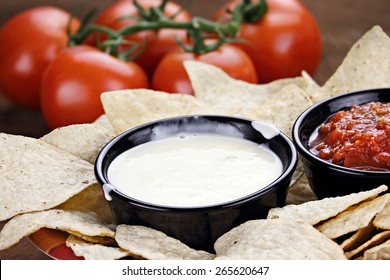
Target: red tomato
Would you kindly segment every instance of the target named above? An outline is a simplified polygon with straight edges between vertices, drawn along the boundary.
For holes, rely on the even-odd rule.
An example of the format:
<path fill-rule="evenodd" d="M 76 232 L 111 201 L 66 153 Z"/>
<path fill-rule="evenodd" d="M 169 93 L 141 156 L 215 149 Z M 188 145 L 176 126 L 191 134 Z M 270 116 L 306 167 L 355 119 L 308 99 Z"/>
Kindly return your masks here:
<path fill-rule="evenodd" d="M 0 76 L 0 89 L 10 100 L 24 107 L 35 108 L 39 108 L 39 93 L 41 78 L 45 69 L 49 63 L 57 54 L 61 50 L 66 47 L 68 38 L 66 30 L 70 17 L 69 13 L 60 9 L 53 7 L 46 6 L 33 8 L 22 12 L 5 23 L 0 30 L 0 63 L 1 67 Z M 73 33 L 79 28 L 79 21 L 75 19 L 71 23 L 70 28 Z"/>
<path fill-rule="evenodd" d="M 255 65 L 258 75 L 259 82 L 263 83 L 282 78 L 297 76 L 304 70 L 310 74 L 314 73 L 320 63 L 322 48 L 322 44 L 320 30 L 316 21 L 308 10 L 303 6 L 299 0 L 267 0 L 268 6 L 268 11 L 264 17 L 255 23 L 243 23 L 240 29 L 238 36 L 248 41 L 250 44 L 239 43 L 237 45 L 248 53 Z M 226 7 L 232 9 L 240 0 L 231 1 L 214 15 L 214 18 L 219 18 L 224 16 Z"/>
<path fill-rule="evenodd" d="M 186 30 L 163 29 L 158 31 L 143 31 L 132 35 L 126 36 L 126 39 L 133 42 L 145 42 L 147 45 L 142 54 L 135 60 L 147 73 L 149 77 L 151 77 L 156 66 L 163 56 L 173 48 L 177 46 L 176 38 L 180 38 L 184 43 L 186 40 Z M 107 8 L 100 14 L 96 20 L 96 24 L 107 26 L 115 30 L 118 30 L 123 27 L 134 24 L 137 21 L 128 17 L 139 15 L 138 11 L 133 2 L 133 0 L 122 0 L 114 3 Z M 174 2 L 169 1 L 165 7 L 164 14 L 168 17 L 175 16 L 174 21 L 188 21 L 191 19 L 191 15 L 179 5 Z M 163 0 L 140 0 L 139 2 L 146 10 L 153 6 L 159 6 Z M 104 39 L 102 36 L 100 39 Z"/>
<path fill-rule="evenodd" d="M 184 51 L 180 49 L 168 53 L 160 62 L 155 71 L 152 82 L 152 88 L 156 90 L 172 93 L 184 93 L 194 95 L 191 83 L 183 65 L 184 60 L 193 60 L 214 65 L 220 68 L 234 78 L 252 83 L 257 83 L 257 77 L 255 68 L 252 62 L 246 53 L 239 48 L 229 44 L 225 44 L 218 48 L 217 50 L 200 55 Z"/>
<path fill-rule="evenodd" d="M 140 66 L 133 62 L 125 62 L 118 59 L 89 46 L 75 46 L 66 49 L 59 53 L 46 70 L 43 77 L 41 87 L 41 106 L 44 117 L 51 128 L 54 128 L 71 124 L 92 122 L 103 113 L 103 109 L 100 99 L 101 92 L 121 89 L 138 88 L 147 88 L 148 84 L 146 75 Z"/>

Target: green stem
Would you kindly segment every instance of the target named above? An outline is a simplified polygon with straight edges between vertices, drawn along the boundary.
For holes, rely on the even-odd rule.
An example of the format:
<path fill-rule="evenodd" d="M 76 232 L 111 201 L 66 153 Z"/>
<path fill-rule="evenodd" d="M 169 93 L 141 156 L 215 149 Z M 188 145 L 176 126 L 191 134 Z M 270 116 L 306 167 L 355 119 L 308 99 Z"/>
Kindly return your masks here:
<path fill-rule="evenodd" d="M 167 18 L 162 19 L 158 21 L 154 21 L 150 22 L 146 21 L 141 21 L 136 24 L 123 27 L 123 28 L 117 31 L 118 34 L 122 36 L 128 36 L 136 33 L 142 31 L 148 30 L 171 29 L 178 29 L 191 30 L 196 29 L 201 30 L 204 32 L 210 32 L 215 33 L 226 36 L 231 36 L 235 35 L 239 28 L 239 24 L 233 24 L 230 22 L 227 24 L 221 24 L 198 17 L 194 17 L 191 21 L 185 22 L 176 22 Z"/>
<path fill-rule="evenodd" d="M 242 22 L 251 20 L 251 22 L 259 20 L 265 13 L 267 9 L 266 0 L 253 1 L 249 0 L 242 0 L 231 13 L 231 19 L 226 23 L 220 23 L 212 21 L 199 17 L 195 17 L 191 20 L 186 22 L 175 21 L 171 18 L 164 16 L 164 9 L 169 0 L 164 0 L 161 5 L 157 7 L 153 7 L 149 10 L 144 9 L 136 0 L 134 2 L 138 8 L 141 16 L 141 20 L 132 25 L 128 25 L 116 31 L 107 27 L 93 24 L 87 25 L 83 25 L 78 32 L 70 36 L 69 45 L 81 44 L 91 33 L 102 33 L 107 35 L 109 42 L 109 47 L 110 53 L 117 55 L 119 45 L 115 47 L 111 42 L 122 42 L 124 37 L 143 31 L 149 30 L 174 29 L 186 30 L 193 40 L 195 47 L 191 49 L 193 52 L 202 53 L 212 50 L 224 43 L 228 41 L 227 38 L 234 38 L 238 32 Z M 204 43 L 204 36 L 201 36 L 201 33 L 205 33 L 217 35 L 219 42 L 209 47 Z M 107 43 L 101 45 L 107 47 Z M 202 43 L 197 41 L 202 39 Z"/>
<path fill-rule="evenodd" d="M 100 25 L 92 24 L 90 24 L 85 27 L 80 29 L 77 33 L 71 34 L 68 41 L 68 46 L 72 46 L 81 44 L 85 41 L 87 37 L 93 33 L 102 33 L 107 35 L 110 39 L 117 38 L 121 37 L 119 33 L 112 29 L 108 27 Z"/>

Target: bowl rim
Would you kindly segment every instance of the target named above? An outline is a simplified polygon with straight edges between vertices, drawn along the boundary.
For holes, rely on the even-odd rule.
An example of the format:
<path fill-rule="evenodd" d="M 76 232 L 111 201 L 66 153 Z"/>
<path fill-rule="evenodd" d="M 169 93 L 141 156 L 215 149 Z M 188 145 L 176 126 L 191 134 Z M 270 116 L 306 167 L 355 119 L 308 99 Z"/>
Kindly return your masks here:
<path fill-rule="evenodd" d="M 329 161 L 320 158 L 308 150 L 302 142 L 300 136 L 300 129 L 302 123 L 312 111 L 327 105 L 338 100 L 347 98 L 351 96 L 367 94 L 372 93 L 383 93 L 387 92 L 390 96 L 390 88 L 386 87 L 382 88 L 376 88 L 363 90 L 353 91 L 336 95 L 325 99 L 310 106 L 300 114 L 293 124 L 292 133 L 292 140 L 296 146 L 297 150 L 301 156 L 310 161 L 314 162 L 319 165 L 328 168 L 333 171 L 342 172 L 346 174 L 357 175 L 375 176 L 381 177 L 386 175 L 390 175 L 390 171 L 373 171 L 350 168 L 335 164 Z M 345 106 L 345 108 L 349 108 L 352 106 Z M 326 118 L 328 118 L 332 115 L 330 115 Z M 314 131 L 310 132 L 313 133 Z"/>
<path fill-rule="evenodd" d="M 223 209 L 235 208 L 248 202 L 258 197 L 265 195 L 273 190 L 280 184 L 291 178 L 298 163 L 298 154 L 295 146 L 291 139 L 278 129 L 279 133 L 277 136 L 280 136 L 287 145 L 291 154 L 291 159 L 282 173 L 274 181 L 257 191 L 236 199 L 216 204 L 210 204 L 203 206 L 192 206 L 187 207 L 181 206 L 170 206 L 155 204 L 133 198 L 123 193 L 114 187 L 105 176 L 103 170 L 103 159 L 109 150 L 122 138 L 138 130 L 156 123 L 165 121 L 199 117 L 214 118 L 222 118 L 230 120 L 237 120 L 247 122 L 249 126 L 255 120 L 242 117 L 227 115 L 201 114 L 195 114 L 191 115 L 186 115 L 164 118 L 142 124 L 124 131 L 112 139 L 102 148 L 97 157 L 94 166 L 95 177 L 103 189 L 107 188 L 110 193 L 108 196 L 115 197 L 125 202 L 137 207 L 158 212 L 205 212 Z M 110 200 L 106 193 L 104 189 L 106 199 Z M 268 122 L 257 121 L 256 122 L 266 123 Z"/>

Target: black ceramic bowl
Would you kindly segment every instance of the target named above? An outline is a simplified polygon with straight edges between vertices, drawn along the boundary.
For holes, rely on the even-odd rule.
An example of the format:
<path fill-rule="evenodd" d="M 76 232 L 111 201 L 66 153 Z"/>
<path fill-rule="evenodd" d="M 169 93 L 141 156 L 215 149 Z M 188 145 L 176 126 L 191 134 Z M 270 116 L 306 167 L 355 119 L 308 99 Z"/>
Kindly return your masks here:
<path fill-rule="evenodd" d="M 370 102 L 375 102 L 390 103 L 390 88 L 382 88 L 348 93 L 329 98 L 310 107 L 301 114 L 296 121 L 293 127 L 293 140 L 303 162 L 310 186 L 319 198 L 339 196 L 371 189 L 383 184 L 390 186 L 390 172 L 382 171 L 367 171 L 343 167 L 321 159 L 309 151 L 308 145 L 310 137 L 314 131 L 332 115 L 341 110 L 346 110 L 355 105 L 360 105 Z"/>
<path fill-rule="evenodd" d="M 104 147 L 97 158 L 95 165 L 95 172 L 97 179 L 102 186 L 109 201 L 112 212 L 118 224 L 143 225 L 160 230 L 194 248 L 212 251 L 212 247 L 215 240 L 230 229 L 250 219 L 265 217 L 270 208 L 284 205 L 287 190 L 297 163 L 297 153 L 291 140 L 270 124 L 226 116 L 185 116 L 161 120 L 146 124 L 127 131 L 116 137 Z M 283 167 L 283 174 L 266 187 L 254 193 L 238 199 L 221 204 L 202 207 L 169 207 L 152 204 L 134 199 L 118 191 L 108 180 L 107 171 L 110 164 L 118 155 L 136 146 L 147 142 L 172 136 L 179 133 L 209 133 L 247 139 L 254 142 L 267 145 L 281 160 Z M 241 179 L 245 182 L 245 176 Z"/>

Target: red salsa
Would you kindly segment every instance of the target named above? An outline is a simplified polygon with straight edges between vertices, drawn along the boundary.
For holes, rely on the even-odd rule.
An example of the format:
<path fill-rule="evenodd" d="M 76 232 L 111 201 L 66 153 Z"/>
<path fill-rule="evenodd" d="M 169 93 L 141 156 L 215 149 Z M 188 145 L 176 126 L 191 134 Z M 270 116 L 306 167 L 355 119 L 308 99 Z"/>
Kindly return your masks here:
<path fill-rule="evenodd" d="M 372 171 L 390 171 L 390 103 L 371 102 L 361 105 L 357 105 L 346 111 L 339 111 L 318 128 L 318 134 L 313 136 L 309 144 L 311 151 L 319 157 L 341 166 Z"/>

